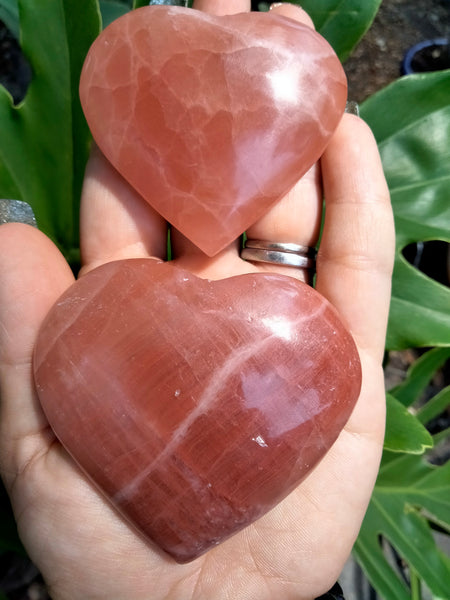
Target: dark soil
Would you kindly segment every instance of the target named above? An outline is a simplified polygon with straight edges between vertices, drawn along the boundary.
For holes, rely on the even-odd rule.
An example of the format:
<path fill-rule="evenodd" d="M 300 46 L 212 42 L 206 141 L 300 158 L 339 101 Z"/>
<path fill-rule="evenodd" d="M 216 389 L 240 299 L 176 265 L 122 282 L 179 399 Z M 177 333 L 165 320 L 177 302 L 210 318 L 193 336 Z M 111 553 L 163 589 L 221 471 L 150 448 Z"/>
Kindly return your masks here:
<path fill-rule="evenodd" d="M 450 0 L 384 0 L 372 26 L 345 64 L 345 68 L 349 83 L 349 98 L 357 102 L 361 102 L 378 90 L 397 79 L 401 74 L 401 64 L 408 49 L 419 42 L 430 39 L 450 37 Z"/>

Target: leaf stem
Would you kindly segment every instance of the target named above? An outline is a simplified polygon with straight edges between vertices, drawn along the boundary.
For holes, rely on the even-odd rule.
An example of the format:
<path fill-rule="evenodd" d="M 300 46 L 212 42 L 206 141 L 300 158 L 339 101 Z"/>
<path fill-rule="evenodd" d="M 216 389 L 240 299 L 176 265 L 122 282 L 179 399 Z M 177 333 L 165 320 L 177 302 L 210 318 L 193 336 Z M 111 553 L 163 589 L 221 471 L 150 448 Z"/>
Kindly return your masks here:
<path fill-rule="evenodd" d="M 422 600 L 421 585 L 421 581 L 419 577 L 415 571 L 410 567 L 410 580 L 411 596 L 411 600 Z"/>

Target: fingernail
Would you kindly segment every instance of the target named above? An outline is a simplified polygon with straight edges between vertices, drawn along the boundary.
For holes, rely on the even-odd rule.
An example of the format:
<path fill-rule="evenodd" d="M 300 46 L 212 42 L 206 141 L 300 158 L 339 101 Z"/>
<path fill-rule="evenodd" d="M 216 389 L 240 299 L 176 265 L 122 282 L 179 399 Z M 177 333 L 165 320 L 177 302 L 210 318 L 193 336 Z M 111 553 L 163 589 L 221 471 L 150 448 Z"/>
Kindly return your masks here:
<path fill-rule="evenodd" d="M 276 2 L 271 4 L 269 10 L 271 10 L 278 7 L 283 6 L 284 2 Z"/>
<path fill-rule="evenodd" d="M 355 115 L 359 117 L 360 116 L 359 105 L 357 102 L 353 101 L 347 101 L 345 111 L 346 113 Z"/>
<path fill-rule="evenodd" d="M 13 223 L 22 223 L 37 227 L 36 218 L 30 205 L 23 201 L 7 199 L 0 199 L 0 224 Z"/>

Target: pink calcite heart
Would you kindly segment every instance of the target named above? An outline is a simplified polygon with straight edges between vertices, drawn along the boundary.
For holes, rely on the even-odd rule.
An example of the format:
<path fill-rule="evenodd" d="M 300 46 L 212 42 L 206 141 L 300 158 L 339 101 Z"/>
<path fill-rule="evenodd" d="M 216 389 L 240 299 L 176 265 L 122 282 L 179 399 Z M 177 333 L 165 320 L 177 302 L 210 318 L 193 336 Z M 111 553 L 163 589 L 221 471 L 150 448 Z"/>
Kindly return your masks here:
<path fill-rule="evenodd" d="M 192 560 L 262 516 L 294 489 L 330 448 L 347 420 L 359 394 L 361 379 L 359 358 L 353 340 L 340 321 L 334 308 L 311 288 L 290 277 L 272 274 L 242 275 L 219 281 L 202 280 L 172 265 L 147 258 L 110 263 L 88 273 L 67 290 L 48 315 L 40 333 L 34 356 L 35 379 L 40 401 L 54 431 L 68 451 L 122 514 L 180 563 Z"/>
<path fill-rule="evenodd" d="M 277 202 L 320 157 L 345 108 L 347 87 L 344 71 L 332 48 L 321 36 L 309 28 L 290 19 L 266 13 L 250 13 L 216 17 L 195 10 L 176 7 L 152 6 L 133 11 L 111 24 L 94 43 L 84 65 L 80 86 L 81 102 L 94 139 L 111 163 L 159 213 L 207 254 L 213 256 L 235 239 Z"/>

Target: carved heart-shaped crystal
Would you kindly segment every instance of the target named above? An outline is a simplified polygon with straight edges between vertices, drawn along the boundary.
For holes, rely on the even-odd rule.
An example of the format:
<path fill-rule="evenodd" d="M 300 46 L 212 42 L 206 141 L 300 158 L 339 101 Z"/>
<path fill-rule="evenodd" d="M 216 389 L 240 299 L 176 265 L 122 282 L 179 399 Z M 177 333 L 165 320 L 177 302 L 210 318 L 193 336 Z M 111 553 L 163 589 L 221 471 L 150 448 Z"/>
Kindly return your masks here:
<path fill-rule="evenodd" d="M 345 108 L 347 88 L 344 71 L 332 48 L 321 36 L 309 28 L 290 19 L 266 13 L 250 13 L 217 17 L 195 10 L 176 7 L 153 6 L 130 12 L 107 27 L 90 49 L 82 73 L 80 87 L 81 102 L 94 139 L 111 163 L 159 213 L 207 254 L 213 256 L 255 222 L 294 185 L 321 155 Z"/>
<path fill-rule="evenodd" d="M 219 281 L 202 280 L 172 265 L 147 258 L 108 263 L 81 278 L 59 299 L 42 326 L 34 356 L 35 379 L 40 400 L 53 430 L 73 457 L 123 515 L 179 562 L 190 561 L 260 517 L 293 490 L 330 448 L 349 416 L 360 390 L 360 364 L 355 345 L 330 304 L 313 289 L 287 276 L 263 274 L 242 275 Z"/>

